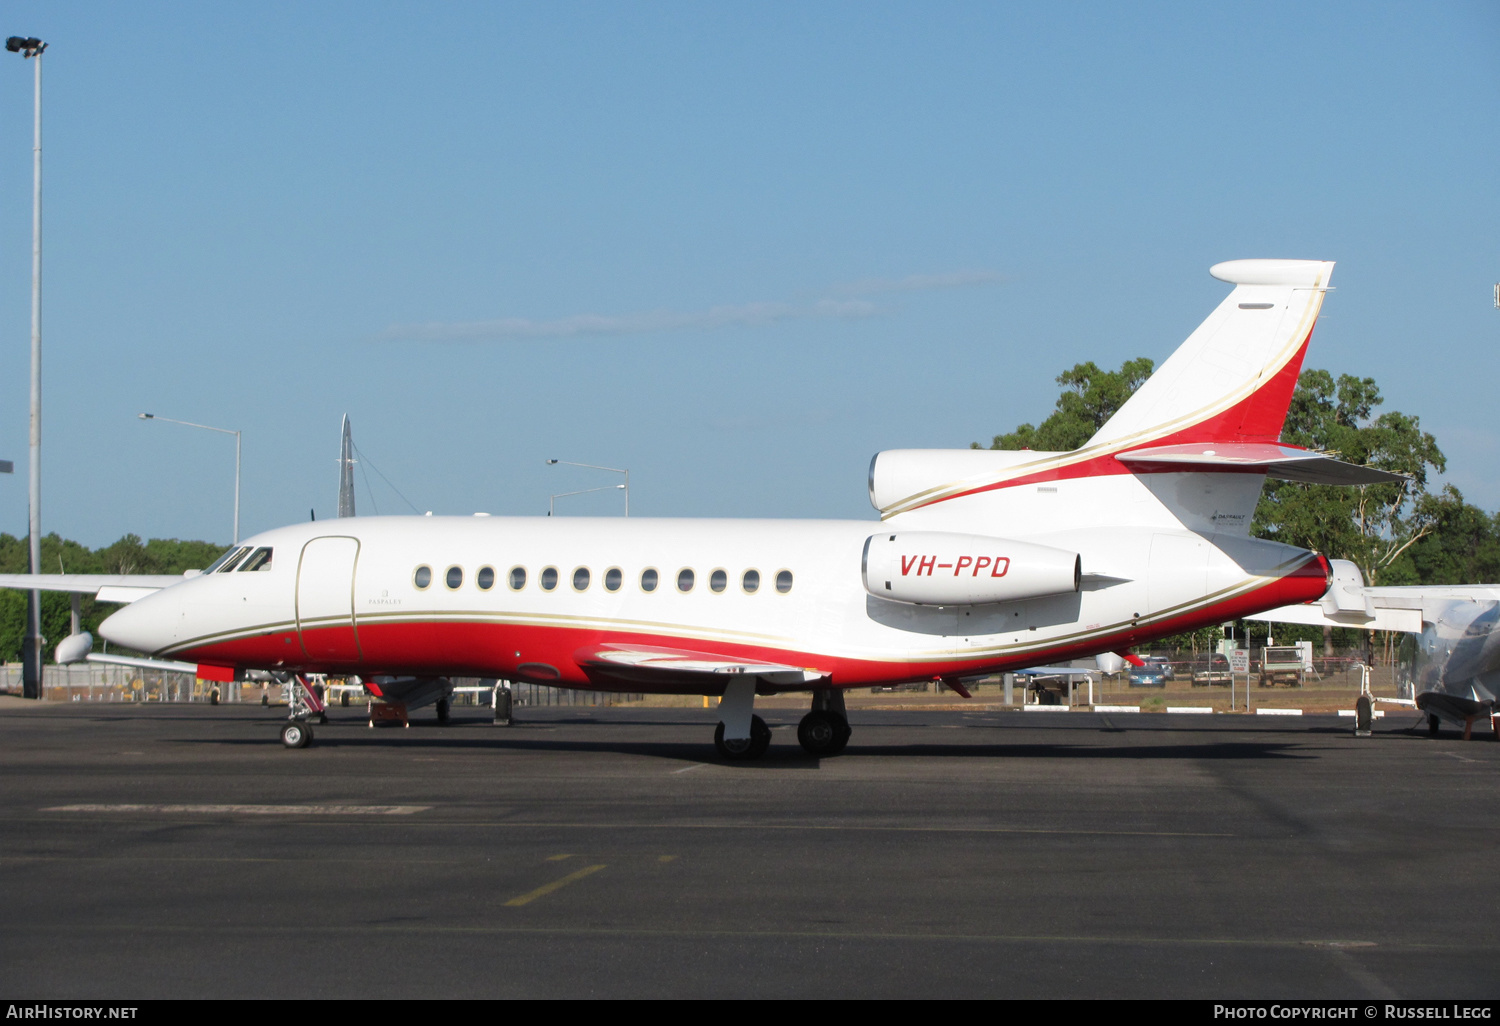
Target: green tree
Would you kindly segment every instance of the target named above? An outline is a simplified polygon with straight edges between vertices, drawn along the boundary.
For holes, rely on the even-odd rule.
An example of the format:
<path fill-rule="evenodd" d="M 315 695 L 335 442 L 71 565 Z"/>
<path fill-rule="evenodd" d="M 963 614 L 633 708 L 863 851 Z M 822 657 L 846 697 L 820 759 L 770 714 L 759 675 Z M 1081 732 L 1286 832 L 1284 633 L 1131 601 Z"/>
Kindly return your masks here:
<path fill-rule="evenodd" d="M 186 570 L 206 568 L 221 552 L 224 546 L 207 542 L 156 538 L 143 543 L 139 536 L 131 535 L 96 551 L 53 533 L 42 538 L 41 571 L 54 573 L 147 574 L 179 574 Z M 25 627 L 26 600 L 24 592 L 0 588 L 0 659 L 10 662 L 19 660 Z M 59 592 L 42 592 L 42 631 L 48 654 L 71 630 L 71 595 Z M 25 573 L 29 571 L 29 540 L 0 532 L 0 573 Z M 82 597 L 80 605 L 82 629 L 96 635 L 99 623 L 118 608 L 117 604 L 97 603 L 92 596 Z"/>
<path fill-rule="evenodd" d="M 1442 472 L 1447 463 L 1432 434 L 1422 431 L 1417 417 L 1393 411 L 1374 416 L 1374 409 L 1383 402 L 1373 379 L 1341 375 L 1336 381 L 1327 370 L 1307 370 L 1300 376 L 1282 435 L 1284 442 L 1333 453 L 1346 461 L 1407 475 L 1405 482 L 1362 486 L 1356 488 L 1272 481 L 1262 493 L 1251 528 L 1256 535 L 1321 551 L 1326 555 L 1356 562 L 1369 584 L 1400 582 L 1382 579 L 1388 569 L 1400 563 L 1409 549 L 1436 530 L 1441 520 L 1463 505 L 1462 497 L 1449 486 L 1436 496 L 1426 490 L 1430 472 Z"/>
<path fill-rule="evenodd" d="M 988 448 L 1000 450 L 1034 449 L 1044 451 L 1068 451 L 1082 447 L 1152 373 L 1155 364 L 1151 359 L 1143 357 L 1125 362 L 1118 371 L 1104 371 L 1091 361 L 1078 364 L 1059 375 L 1056 381 L 1065 388 L 1056 403 L 1055 410 L 1039 427 L 1025 422 L 1009 433 L 995 436 Z M 973 442 L 971 448 L 985 448 L 979 442 Z"/>

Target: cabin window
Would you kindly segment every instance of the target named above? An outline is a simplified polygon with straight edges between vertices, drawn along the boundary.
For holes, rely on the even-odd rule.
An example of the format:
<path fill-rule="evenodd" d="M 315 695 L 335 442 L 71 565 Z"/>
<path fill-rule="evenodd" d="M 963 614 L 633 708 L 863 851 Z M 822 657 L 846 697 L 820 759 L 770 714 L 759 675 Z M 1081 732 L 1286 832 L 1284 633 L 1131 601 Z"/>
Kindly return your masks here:
<path fill-rule="evenodd" d="M 727 588 L 727 574 L 725 570 L 721 569 L 716 569 L 711 573 L 710 580 L 710 588 L 715 593 L 721 593 Z"/>
<path fill-rule="evenodd" d="M 260 547 L 239 567 L 239 572 L 267 571 L 271 570 L 273 550 L 269 547 Z"/>
<path fill-rule="evenodd" d="M 425 590 L 430 586 L 432 579 L 432 571 L 430 566 L 423 565 L 416 568 L 413 575 L 413 584 L 419 590 Z"/>
<path fill-rule="evenodd" d="M 685 593 L 689 592 L 693 589 L 695 581 L 695 576 L 694 571 L 690 568 L 682 568 L 677 575 L 677 587 L 679 591 Z"/>
<path fill-rule="evenodd" d="M 575 591 L 583 592 L 589 587 L 591 575 L 588 567 L 577 567 L 573 573 L 572 580 L 572 585 Z"/>
<path fill-rule="evenodd" d="M 792 590 L 793 584 L 793 573 L 789 570 L 781 570 L 777 574 L 775 583 L 776 589 L 779 593 L 784 594 L 788 593 Z"/>
<path fill-rule="evenodd" d="M 621 569 L 617 567 L 607 569 L 604 580 L 604 585 L 608 591 L 613 592 L 620 590 L 623 580 L 623 575 Z"/>
<path fill-rule="evenodd" d="M 543 590 L 548 591 L 554 590 L 557 585 L 559 576 L 557 568 L 549 566 L 542 570 L 540 576 L 540 584 Z"/>
<path fill-rule="evenodd" d="M 742 579 L 742 589 L 748 594 L 753 594 L 757 592 L 760 585 L 760 575 L 757 569 L 749 569 L 744 572 Z"/>
<path fill-rule="evenodd" d="M 643 591 L 648 592 L 654 592 L 658 585 L 659 579 L 659 575 L 657 570 L 653 568 L 643 570 L 640 580 L 640 584 Z"/>
<path fill-rule="evenodd" d="M 234 557 L 242 555 L 248 549 L 236 546 L 227 550 L 204 571 L 205 574 L 210 574 L 218 571 Z"/>
<path fill-rule="evenodd" d="M 462 586 L 464 573 L 461 567 L 457 566 L 450 566 L 447 570 L 445 576 L 445 581 L 446 587 L 450 590 L 456 590 Z"/>
<path fill-rule="evenodd" d="M 508 579 L 510 589 L 514 591 L 522 590 L 525 587 L 527 579 L 527 570 L 522 566 L 513 566 L 509 572 Z"/>
<path fill-rule="evenodd" d="M 493 567 L 486 566 L 479 569 L 476 575 L 476 585 L 481 590 L 490 590 L 493 586 L 495 582 L 495 572 Z"/>

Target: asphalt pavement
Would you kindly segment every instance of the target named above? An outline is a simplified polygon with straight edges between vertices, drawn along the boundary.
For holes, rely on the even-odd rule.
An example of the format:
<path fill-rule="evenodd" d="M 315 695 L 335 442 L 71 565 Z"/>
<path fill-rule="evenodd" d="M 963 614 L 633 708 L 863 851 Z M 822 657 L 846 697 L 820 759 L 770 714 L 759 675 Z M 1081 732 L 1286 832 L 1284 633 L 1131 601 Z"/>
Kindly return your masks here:
<path fill-rule="evenodd" d="M 713 753 L 711 711 L 564 707 L 519 710 L 516 726 L 493 727 L 486 709 L 457 709 L 446 727 L 419 713 L 410 728 L 367 729 L 361 710 L 335 708 L 306 751 L 279 745 L 277 710 L 251 706 L 6 705 L 0 712 L 0 994 L 14 998 L 309 997 L 879 997 L 1496 998 L 1499 994 L 1496 870 L 1500 841 L 1500 746 L 1488 732 L 1428 738 L 1405 709 L 1377 721 L 1375 737 L 1354 739 L 1347 718 L 854 711 L 852 743 L 838 758 L 811 759 L 795 744 L 796 712 L 768 711 L 776 740 L 763 761 L 726 765 Z"/>

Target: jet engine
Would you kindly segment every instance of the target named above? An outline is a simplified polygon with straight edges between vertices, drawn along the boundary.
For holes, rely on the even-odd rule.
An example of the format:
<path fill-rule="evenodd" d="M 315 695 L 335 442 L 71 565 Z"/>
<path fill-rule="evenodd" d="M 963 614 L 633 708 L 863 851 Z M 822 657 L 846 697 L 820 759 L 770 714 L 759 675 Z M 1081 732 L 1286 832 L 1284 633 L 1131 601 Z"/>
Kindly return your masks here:
<path fill-rule="evenodd" d="M 868 592 L 880 598 L 921 605 L 962 605 L 1004 602 L 1077 592 L 1081 581 L 1081 557 L 1075 552 L 994 537 L 938 532 L 899 532 L 873 535 L 865 543 L 862 565 L 863 581 Z"/>

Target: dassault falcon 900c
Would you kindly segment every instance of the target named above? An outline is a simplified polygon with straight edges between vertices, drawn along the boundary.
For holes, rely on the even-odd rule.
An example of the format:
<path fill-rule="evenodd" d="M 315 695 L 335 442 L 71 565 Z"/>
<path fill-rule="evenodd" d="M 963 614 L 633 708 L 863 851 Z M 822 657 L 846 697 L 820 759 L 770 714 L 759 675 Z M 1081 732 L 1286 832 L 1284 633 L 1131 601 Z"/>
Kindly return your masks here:
<path fill-rule="evenodd" d="M 358 677 L 373 694 L 393 701 L 448 692 L 452 675 L 480 676 L 586 689 L 720 696 L 715 744 L 726 758 L 754 758 L 766 751 L 771 732 L 752 711 L 756 695 L 810 691 L 811 708 L 798 727 L 800 744 L 821 756 L 840 752 L 850 735 L 841 693 L 850 687 L 938 679 L 967 695 L 963 681 L 1048 661 L 1119 652 L 1152 639 L 1324 595 L 1330 564 L 1315 552 L 1249 537 L 1250 519 L 1266 476 L 1343 485 L 1392 480 L 1393 475 L 1278 442 L 1282 426 L 1334 264 L 1318 261 L 1238 259 L 1210 269 L 1235 288 L 1085 446 L 1074 451 L 904 450 L 879 452 L 869 467 L 869 493 L 881 522 L 471 517 L 373 517 L 309 523 L 264 532 L 238 545 L 205 571 L 148 594 L 108 617 L 99 632 L 116 645 L 191 664 L 208 679 L 229 680 L 247 671 Z M 0 586 L 69 588 L 64 580 L 17 575 Z M 304 723 L 282 738 L 290 744 L 310 736 Z"/>

